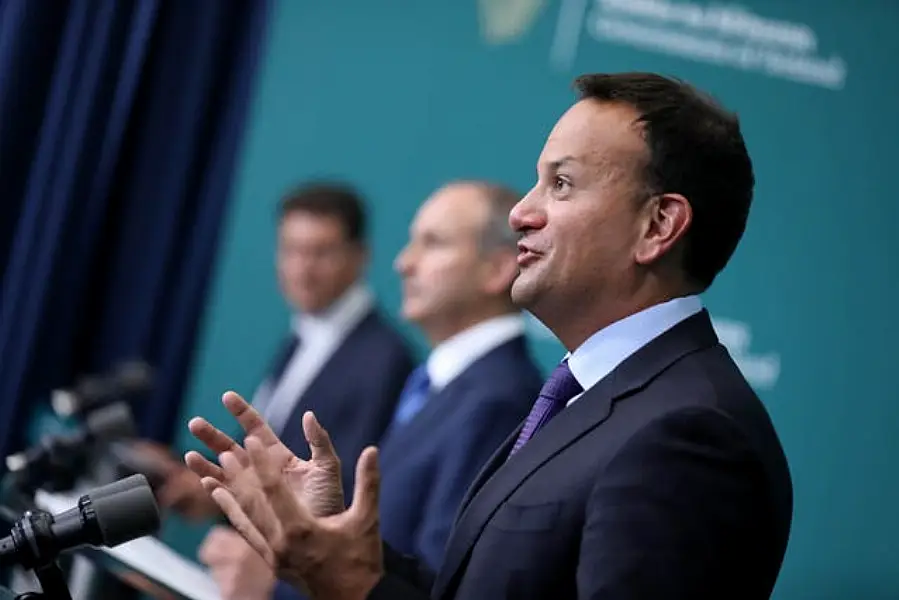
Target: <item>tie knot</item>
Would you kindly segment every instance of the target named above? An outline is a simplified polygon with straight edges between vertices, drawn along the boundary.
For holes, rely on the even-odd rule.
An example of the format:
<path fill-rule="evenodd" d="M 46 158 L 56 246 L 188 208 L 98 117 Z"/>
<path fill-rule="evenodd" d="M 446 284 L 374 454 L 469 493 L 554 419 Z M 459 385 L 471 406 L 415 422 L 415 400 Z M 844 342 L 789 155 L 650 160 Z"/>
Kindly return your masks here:
<path fill-rule="evenodd" d="M 394 417 L 394 424 L 402 424 L 408 422 L 414 415 L 418 413 L 427 401 L 431 383 L 425 364 L 422 364 L 411 372 L 407 379 L 403 390 L 399 399 L 396 411 Z"/>
<path fill-rule="evenodd" d="M 557 366 L 543 386 L 539 396 L 526 420 L 512 449 L 510 455 L 519 451 L 537 431 L 563 410 L 567 402 L 577 395 L 584 391 L 571 372 L 566 360 Z"/>
<path fill-rule="evenodd" d="M 552 373 L 541 389 L 540 396 L 546 398 L 554 404 L 562 404 L 566 403 L 574 397 L 584 391 L 572 373 L 566 360 L 559 364 Z"/>
<path fill-rule="evenodd" d="M 408 377 L 406 386 L 409 392 L 420 394 L 424 394 L 428 392 L 431 384 L 427 369 L 425 363 L 415 368 Z"/>

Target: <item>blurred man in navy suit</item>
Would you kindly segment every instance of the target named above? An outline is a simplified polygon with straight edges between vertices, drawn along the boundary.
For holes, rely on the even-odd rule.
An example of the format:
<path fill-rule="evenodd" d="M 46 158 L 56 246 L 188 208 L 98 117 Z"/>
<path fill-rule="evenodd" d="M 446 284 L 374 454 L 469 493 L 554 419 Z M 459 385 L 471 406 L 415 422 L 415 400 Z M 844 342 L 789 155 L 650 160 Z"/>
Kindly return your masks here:
<path fill-rule="evenodd" d="M 312 183 L 288 193 L 280 204 L 277 239 L 277 272 L 280 289 L 294 312 L 289 332 L 273 360 L 268 373 L 254 395 L 253 403 L 288 446 L 300 456 L 308 456 L 308 447 L 302 434 L 301 415 L 312 409 L 335 443 L 348 456 L 357 456 L 366 445 L 378 443 L 391 422 L 400 393 L 414 362 L 401 335 L 388 324 L 362 280 L 367 262 L 366 219 L 362 199 L 351 187 L 330 183 Z M 200 558 L 207 564 L 226 598 L 268 597 L 274 583 L 273 574 L 239 536 L 229 528 L 214 527 L 200 548 Z M 199 484 L 199 479 L 188 470 L 160 491 L 160 502 L 198 516 L 218 511 Z M 345 486 L 352 490 L 355 458 L 345 461 L 341 476 Z"/>
<path fill-rule="evenodd" d="M 328 429 L 334 442 L 349 456 L 356 457 L 367 444 L 378 443 L 390 423 L 400 392 L 414 363 L 405 341 L 383 316 L 363 281 L 368 255 L 365 237 L 366 219 L 361 198 L 351 188 L 334 184 L 311 184 L 289 194 L 282 203 L 278 232 L 277 269 L 281 291 L 295 311 L 288 335 L 268 375 L 254 394 L 253 404 L 282 439 L 303 456 L 309 456 L 302 430 L 301 417 L 306 410 L 314 411 L 320 423 Z M 341 473 L 345 486 L 353 483 L 355 458 L 348 460 Z"/>
<path fill-rule="evenodd" d="M 404 390 L 393 423 L 381 445 L 383 472 L 381 506 L 383 537 L 396 548 L 437 569 L 442 559 L 445 545 L 463 494 L 492 453 L 527 414 L 543 380 L 527 350 L 522 316 L 508 295 L 516 273 L 516 236 L 508 224 L 508 213 L 521 196 L 508 188 L 482 181 L 459 181 L 438 189 L 420 208 L 411 226 L 409 242 L 394 262 L 403 282 L 403 318 L 418 325 L 433 347 L 425 363 L 415 369 Z"/>
<path fill-rule="evenodd" d="M 439 565 L 452 523 L 466 489 L 497 446 L 526 416 L 543 380 L 527 349 L 522 314 L 511 302 L 509 291 L 516 274 L 516 236 L 508 224 L 508 213 L 520 196 L 508 188 L 481 181 L 461 181 L 440 188 L 422 205 L 410 229 L 410 240 L 394 262 L 403 282 L 403 317 L 419 326 L 433 348 L 426 361 L 409 375 L 383 440 L 384 490 L 382 497 L 382 533 L 393 546 L 435 567 Z M 273 575 L 237 533 L 221 527 L 211 532 L 200 552 L 227 600 L 302 599 L 301 595 L 282 583 L 272 587 Z M 280 420 L 265 399 L 271 384 L 263 384 L 252 403 L 276 432 L 281 430 Z M 302 407 L 314 411 L 324 427 L 330 430 L 313 399 Z M 306 442 L 279 434 L 291 450 Z M 296 415 L 296 435 L 301 435 L 299 415 Z M 341 448 L 341 437 L 331 434 L 334 443 Z M 344 468 L 355 468 L 355 461 L 345 461 Z M 303 284 L 296 294 L 307 293 L 308 285 Z"/>

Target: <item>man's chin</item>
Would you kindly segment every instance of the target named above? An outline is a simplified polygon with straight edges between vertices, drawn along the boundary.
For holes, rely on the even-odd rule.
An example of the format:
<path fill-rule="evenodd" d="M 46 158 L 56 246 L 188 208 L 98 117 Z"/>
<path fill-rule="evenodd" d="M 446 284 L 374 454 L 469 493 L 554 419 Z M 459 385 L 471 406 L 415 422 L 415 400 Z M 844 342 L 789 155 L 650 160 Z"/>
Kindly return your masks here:
<path fill-rule="evenodd" d="M 534 300 L 536 287 L 534 281 L 525 273 L 520 272 L 518 276 L 513 282 L 510 292 L 511 298 L 514 304 L 521 309 L 529 309 L 532 305 Z"/>
<path fill-rule="evenodd" d="M 419 325 L 422 318 L 422 312 L 413 306 L 411 306 L 404 302 L 401 307 L 400 315 L 403 320 L 414 325 Z"/>

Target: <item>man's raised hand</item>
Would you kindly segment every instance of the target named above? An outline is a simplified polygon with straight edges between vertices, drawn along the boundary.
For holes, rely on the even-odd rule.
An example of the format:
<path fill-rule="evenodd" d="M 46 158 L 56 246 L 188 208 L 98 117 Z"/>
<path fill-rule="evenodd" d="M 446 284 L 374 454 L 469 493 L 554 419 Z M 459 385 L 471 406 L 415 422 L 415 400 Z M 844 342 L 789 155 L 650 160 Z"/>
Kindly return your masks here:
<path fill-rule="evenodd" d="M 295 494 L 282 474 L 282 468 L 263 441 L 250 434 L 245 440 L 247 463 L 242 463 L 228 450 L 221 457 L 223 469 L 236 472 L 230 486 L 219 486 L 212 490 L 212 497 L 237 530 L 266 561 L 280 578 L 307 592 L 314 598 L 327 598 L 331 600 L 363 600 L 384 574 L 378 511 L 380 476 L 375 448 L 367 448 L 361 455 L 357 464 L 353 502 L 347 510 L 327 516 L 316 516 Z"/>
<path fill-rule="evenodd" d="M 345 509 L 340 475 L 340 461 L 327 434 L 310 411 L 303 415 L 303 429 L 312 454 L 309 461 L 302 460 L 286 447 L 265 422 L 261 415 L 240 396 L 233 392 L 226 392 L 222 399 L 223 404 L 239 423 L 248 437 L 254 437 L 285 480 L 289 488 L 314 516 L 337 514 Z M 246 468 L 249 464 L 249 457 L 245 449 L 227 435 L 202 418 L 196 417 L 189 422 L 189 429 L 193 435 L 219 457 L 219 465 L 214 464 L 197 452 L 188 452 L 184 458 L 187 465 L 200 479 L 208 493 L 220 487 L 229 488 L 237 484 L 260 486 L 254 473 Z"/>

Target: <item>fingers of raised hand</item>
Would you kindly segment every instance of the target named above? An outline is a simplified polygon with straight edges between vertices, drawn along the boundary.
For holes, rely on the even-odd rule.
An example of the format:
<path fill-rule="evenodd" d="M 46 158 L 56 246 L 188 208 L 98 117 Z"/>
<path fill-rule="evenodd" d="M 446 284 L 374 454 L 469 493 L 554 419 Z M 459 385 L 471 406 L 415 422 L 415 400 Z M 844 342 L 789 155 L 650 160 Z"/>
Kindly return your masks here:
<path fill-rule="evenodd" d="M 229 391 L 224 394 L 222 398 L 223 403 L 227 409 L 236 419 L 247 434 L 255 436 L 266 446 L 279 445 L 283 445 L 279 439 L 265 421 L 259 412 L 248 403 L 239 395 L 233 391 Z"/>
<path fill-rule="evenodd" d="M 282 535 L 281 524 L 274 513 L 267 497 L 257 469 L 250 462 L 248 456 L 244 465 L 232 452 L 224 452 L 219 458 L 224 477 L 220 482 L 210 477 L 204 478 L 201 482 L 209 493 L 214 494 L 217 488 L 224 487 L 228 493 L 228 497 L 224 497 L 224 502 L 234 501 L 244 516 L 250 521 L 269 547 L 280 542 Z M 264 448 L 260 452 L 267 454 Z M 258 448 L 259 441 L 255 440 Z M 273 467 L 277 472 L 277 465 Z"/>
<path fill-rule="evenodd" d="M 327 463 L 331 462 L 339 466 L 339 459 L 334 448 L 328 432 L 322 427 L 313 413 L 310 411 L 304 414 L 302 422 L 305 436 L 311 452 L 311 459 L 316 462 L 321 463 Z"/>
<path fill-rule="evenodd" d="M 190 451 L 185 454 L 184 459 L 185 463 L 190 470 L 202 479 L 208 477 L 223 481 L 225 475 L 223 470 L 218 466 L 211 462 L 199 453 L 194 451 Z"/>
<path fill-rule="evenodd" d="M 270 540 L 277 551 L 279 545 L 288 543 L 285 538 L 303 537 L 315 527 L 314 519 L 305 507 L 297 499 L 287 482 L 287 478 L 282 470 L 266 451 L 262 442 L 250 435 L 245 442 L 250 461 L 259 479 L 260 486 L 265 496 L 265 504 L 280 525 L 280 530 L 275 532 Z"/>
<path fill-rule="evenodd" d="M 188 428 L 195 437 L 217 455 L 227 452 L 233 452 L 239 455 L 243 455 L 245 451 L 232 438 L 201 417 L 194 417 L 188 424 Z"/>
<path fill-rule="evenodd" d="M 273 568 L 276 564 L 276 558 L 266 538 L 256 526 L 255 522 L 245 513 L 240 504 L 228 489 L 218 486 L 211 494 L 213 499 L 234 527 L 253 549 Z"/>
<path fill-rule="evenodd" d="M 192 470 L 201 477 L 200 482 L 206 492 L 211 494 L 218 487 L 227 487 L 232 490 L 232 493 L 245 494 L 258 487 L 258 480 L 252 471 L 248 469 L 249 460 L 244 454 L 246 465 L 238 459 L 235 453 L 229 451 L 222 453 L 219 457 L 220 466 L 214 465 L 201 456 L 195 458 L 189 457 L 195 464 Z"/>
<path fill-rule="evenodd" d="M 356 467 L 356 472 L 354 494 L 351 506 L 348 511 L 348 518 L 352 519 L 356 524 L 364 528 L 377 527 L 379 520 L 378 514 L 380 483 L 380 475 L 377 449 L 373 447 L 367 447 L 361 454 Z"/>
<path fill-rule="evenodd" d="M 211 494 L 213 490 L 223 486 L 236 489 L 253 487 L 255 481 L 251 472 L 247 472 L 248 459 L 242 449 L 241 454 L 244 458 L 244 462 L 238 459 L 238 454 L 231 451 L 225 451 L 218 456 L 220 466 L 216 466 L 200 455 L 193 456 L 190 452 L 185 458 L 192 471 L 201 477 L 200 482 L 206 492 Z"/>

